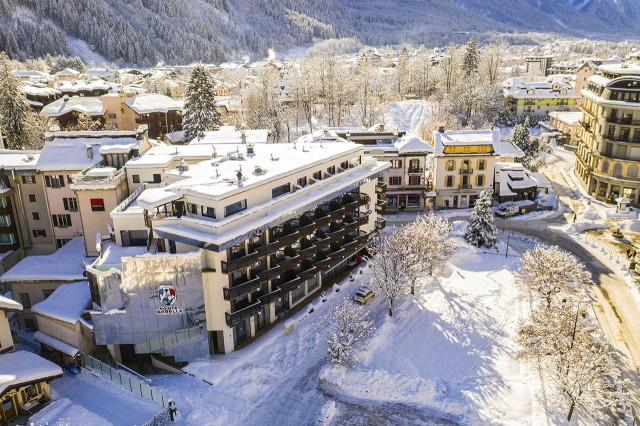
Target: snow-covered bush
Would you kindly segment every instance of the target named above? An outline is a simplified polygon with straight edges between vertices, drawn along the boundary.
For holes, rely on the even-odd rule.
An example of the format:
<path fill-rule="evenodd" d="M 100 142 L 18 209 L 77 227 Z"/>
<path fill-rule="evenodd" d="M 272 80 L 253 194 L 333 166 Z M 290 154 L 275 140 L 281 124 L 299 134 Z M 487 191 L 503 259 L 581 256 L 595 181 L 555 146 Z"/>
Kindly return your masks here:
<path fill-rule="evenodd" d="M 494 215 L 491 208 L 493 202 L 492 195 L 489 191 L 485 190 L 480 193 L 480 195 L 476 201 L 472 215 L 464 236 L 467 242 L 478 247 L 492 248 L 497 241 L 497 229 L 494 223 Z"/>
<path fill-rule="evenodd" d="M 324 328 L 327 336 L 328 348 L 328 356 L 332 363 L 344 365 L 352 364 L 358 361 L 361 350 L 361 343 L 376 330 L 372 321 L 369 317 L 369 313 L 363 305 L 357 305 L 345 299 L 338 305 L 337 305 L 329 312 L 328 317 L 323 323 Z"/>

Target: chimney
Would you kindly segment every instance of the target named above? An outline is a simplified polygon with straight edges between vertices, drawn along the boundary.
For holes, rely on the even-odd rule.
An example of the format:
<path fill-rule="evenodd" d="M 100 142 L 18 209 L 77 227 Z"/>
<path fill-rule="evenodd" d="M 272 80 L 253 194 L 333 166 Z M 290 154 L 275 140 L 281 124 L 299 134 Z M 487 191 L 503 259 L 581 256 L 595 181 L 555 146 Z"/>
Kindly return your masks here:
<path fill-rule="evenodd" d="M 89 160 L 93 160 L 94 156 L 93 151 L 93 146 L 89 143 L 85 145 L 87 152 L 87 156 Z"/>
<path fill-rule="evenodd" d="M 438 128 L 438 132 L 440 133 L 444 133 L 445 131 L 445 127 L 443 126 L 439 126 Z"/>
<path fill-rule="evenodd" d="M 180 172 L 188 171 L 189 166 L 188 165 L 186 161 L 182 158 L 180 160 L 179 166 L 178 168 Z"/>

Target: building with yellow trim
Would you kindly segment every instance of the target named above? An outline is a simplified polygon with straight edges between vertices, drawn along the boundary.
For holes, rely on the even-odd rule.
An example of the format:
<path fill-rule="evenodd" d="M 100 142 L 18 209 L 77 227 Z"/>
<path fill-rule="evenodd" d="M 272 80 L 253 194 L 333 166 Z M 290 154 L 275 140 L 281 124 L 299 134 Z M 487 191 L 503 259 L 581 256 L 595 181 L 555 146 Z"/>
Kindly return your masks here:
<path fill-rule="evenodd" d="M 528 113 L 542 114 L 560 110 L 573 110 L 576 106 L 576 102 L 580 99 L 580 95 L 575 92 L 569 84 L 561 82 L 551 82 L 544 81 L 540 82 L 522 83 L 512 89 L 505 92 L 505 104 L 517 115 Z"/>
<path fill-rule="evenodd" d="M 623 63 L 600 66 L 601 74 L 590 77 L 588 86 L 582 93 L 584 100 L 581 107 L 582 117 L 580 124 L 578 149 L 576 151 L 576 161 L 575 173 L 583 187 L 596 199 L 613 203 L 617 197 L 627 197 L 632 205 L 639 206 L 640 177 L 640 63 Z"/>

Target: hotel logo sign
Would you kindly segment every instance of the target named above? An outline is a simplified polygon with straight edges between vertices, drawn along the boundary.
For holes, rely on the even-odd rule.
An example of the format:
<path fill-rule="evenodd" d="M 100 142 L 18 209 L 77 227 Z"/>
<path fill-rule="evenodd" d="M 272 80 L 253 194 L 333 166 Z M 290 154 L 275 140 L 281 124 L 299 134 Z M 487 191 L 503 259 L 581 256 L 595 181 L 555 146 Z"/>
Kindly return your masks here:
<path fill-rule="evenodd" d="M 157 291 L 157 296 L 159 300 L 164 306 L 159 307 L 155 311 L 157 315 L 175 315 L 183 313 L 183 309 L 173 306 L 177 299 L 176 291 L 173 286 L 160 286 Z"/>

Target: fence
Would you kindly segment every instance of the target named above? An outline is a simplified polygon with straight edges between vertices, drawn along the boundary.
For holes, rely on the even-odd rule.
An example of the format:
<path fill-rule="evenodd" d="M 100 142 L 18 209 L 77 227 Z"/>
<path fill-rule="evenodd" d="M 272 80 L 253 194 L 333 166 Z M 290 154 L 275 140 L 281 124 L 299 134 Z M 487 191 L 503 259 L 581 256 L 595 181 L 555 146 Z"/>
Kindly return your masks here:
<path fill-rule="evenodd" d="M 104 377 L 123 387 L 133 393 L 146 399 L 150 400 L 159 404 L 166 408 L 174 405 L 173 401 L 160 393 L 152 389 L 148 384 L 135 379 L 108 365 L 86 354 L 82 354 L 84 367 L 95 372 L 100 374 Z"/>
<path fill-rule="evenodd" d="M 169 406 L 164 408 L 150 420 L 142 426 L 165 426 L 170 424 L 174 420 L 175 412 L 175 407 Z"/>
<path fill-rule="evenodd" d="M 148 353 L 162 352 L 167 348 L 175 346 L 179 342 L 188 340 L 194 337 L 201 335 L 202 333 L 200 326 L 196 326 L 186 329 L 182 329 L 168 335 L 142 342 L 134 345 L 134 349 L 137 354 Z"/>

